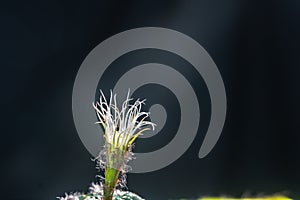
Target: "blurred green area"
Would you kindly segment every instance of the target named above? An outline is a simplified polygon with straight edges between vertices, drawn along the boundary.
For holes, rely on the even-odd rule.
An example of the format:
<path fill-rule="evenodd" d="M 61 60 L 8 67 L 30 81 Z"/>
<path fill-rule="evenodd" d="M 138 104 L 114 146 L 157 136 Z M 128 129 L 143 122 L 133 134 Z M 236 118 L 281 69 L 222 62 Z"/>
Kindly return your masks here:
<path fill-rule="evenodd" d="M 246 198 L 238 198 L 222 197 L 206 197 L 195 199 L 179 199 L 182 200 L 294 200 L 290 198 L 285 196 L 271 196 L 269 197 L 262 197 Z"/>

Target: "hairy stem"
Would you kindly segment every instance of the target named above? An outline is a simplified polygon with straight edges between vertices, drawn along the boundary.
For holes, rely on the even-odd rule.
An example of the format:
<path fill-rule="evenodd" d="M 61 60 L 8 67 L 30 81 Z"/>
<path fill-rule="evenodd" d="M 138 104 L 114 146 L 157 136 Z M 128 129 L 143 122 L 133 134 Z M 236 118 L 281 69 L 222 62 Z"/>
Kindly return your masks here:
<path fill-rule="evenodd" d="M 113 195 L 116 185 L 118 181 L 118 177 L 120 172 L 119 170 L 107 167 L 105 171 L 105 176 L 104 193 L 104 199 L 102 200 L 111 200 L 113 199 Z"/>

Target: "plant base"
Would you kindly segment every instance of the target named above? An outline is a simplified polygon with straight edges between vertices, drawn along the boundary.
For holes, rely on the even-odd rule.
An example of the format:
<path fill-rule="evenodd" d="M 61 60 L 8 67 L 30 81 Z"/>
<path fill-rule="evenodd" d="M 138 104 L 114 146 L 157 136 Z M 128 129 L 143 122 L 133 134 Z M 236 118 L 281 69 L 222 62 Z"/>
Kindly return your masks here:
<path fill-rule="evenodd" d="M 59 200 L 102 200 L 103 198 L 103 186 L 96 184 L 93 183 L 89 189 L 89 193 L 85 194 L 79 193 L 78 192 L 70 194 L 65 194 L 65 197 L 58 197 Z M 114 194 L 113 195 L 113 200 L 146 200 L 140 197 L 136 194 L 129 191 L 127 191 L 115 190 Z"/>

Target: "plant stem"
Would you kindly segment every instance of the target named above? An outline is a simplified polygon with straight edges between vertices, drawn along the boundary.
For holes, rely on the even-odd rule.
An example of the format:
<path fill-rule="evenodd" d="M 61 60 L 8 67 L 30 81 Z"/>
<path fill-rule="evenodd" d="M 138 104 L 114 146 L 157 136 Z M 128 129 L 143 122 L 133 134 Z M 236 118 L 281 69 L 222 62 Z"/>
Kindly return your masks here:
<path fill-rule="evenodd" d="M 107 167 L 105 171 L 105 176 L 104 193 L 104 199 L 102 200 L 111 200 L 113 199 L 113 195 L 118 179 L 119 174 L 120 172 L 119 170 Z"/>

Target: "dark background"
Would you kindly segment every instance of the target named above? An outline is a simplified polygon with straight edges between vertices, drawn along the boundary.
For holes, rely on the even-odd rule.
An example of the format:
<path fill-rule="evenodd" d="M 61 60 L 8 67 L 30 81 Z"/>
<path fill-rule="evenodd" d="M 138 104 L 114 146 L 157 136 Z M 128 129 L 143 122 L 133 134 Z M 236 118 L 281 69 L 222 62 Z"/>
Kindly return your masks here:
<path fill-rule="evenodd" d="M 173 29 L 188 35 L 200 43 L 208 52 L 216 63 L 223 78 L 226 89 L 228 101 L 227 119 L 220 140 L 208 156 L 200 160 L 197 156 L 205 131 L 205 124 L 209 116 L 209 100 L 205 86 L 200 76 L 196 90 L 202 92 L 206 100 L 199 104 L 205 111 L 203 124 L 193 144 L 183 156 L 171 165 L 158 171 L 144 174 L 128 174 L 128 188 L 151 200 L 160 200 L 184 197 L 194 198 L 205 195 L 226 195 L 238 197 L 245 194 L 253 195 L 286 192 L 295 199 L 300 199 L 300 163 L 299 154 L 300 150 L 299 111 L 300 61 L 299 57 L 300 47 L 300 2 L 295 0 L 279 1 L 237 0 L 143 1 L 34 1 L 1 1 L 0 35 L 1 41 L 1 155 L 1 198 L 16 200 L 49 200 L 70 191 L 86 191 L 89 183 L 96 180 L 95 164 L 90 160 L 91 156 L 82 144 L 74 126 L 71 107 L 72 97 L 72 89 L 76 74 L 83 60 L 94 47 L 110 36 L 128 29 L 149 26 L 163 27 Z M 148 52 L 139 52 L 143 59 L 149 53 L 155 58 L 176 63 L 176 58 L 161 56 L 166 52 Z M 172 135 L 153 138 L 152 144 L 159 148 L 161 142 L 168 142 Z M 169 117 L 169 131 L 179 121 Z M 169 93 L 169 99 L 173 95 L 161 87 L 156 91 Z M 142 142 L 141 138 L 137 143 L 137 150 Z"/>

